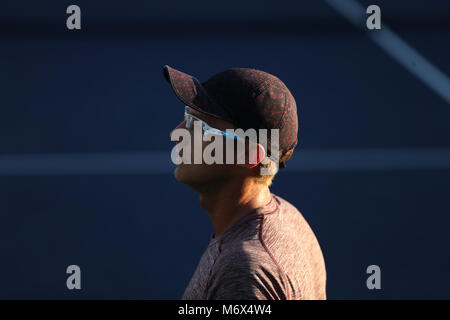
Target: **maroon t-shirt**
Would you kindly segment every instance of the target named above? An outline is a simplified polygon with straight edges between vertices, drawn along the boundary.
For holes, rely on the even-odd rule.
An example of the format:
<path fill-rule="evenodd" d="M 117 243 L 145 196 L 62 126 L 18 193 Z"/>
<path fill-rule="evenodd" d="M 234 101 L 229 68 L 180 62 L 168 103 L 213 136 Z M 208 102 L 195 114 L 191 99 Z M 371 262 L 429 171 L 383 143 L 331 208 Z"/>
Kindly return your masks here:
<path fill-rule="evenodd" d="M 182 300 L 222 300 L 226 299 L 237 300 L 250 300 L 281 299 L 285 300 L 312 299 L 326 299 L 326 271 L 323 256 L 318 242 L 312 230 L 300 212 L 290 203 L 278 196 L 272 194 L 272 200 L 266 205 L 236 220 L 226 231 L 216 238 L 212 237 L 208 246 L 201 258 L 198 266 L 183 295 Z"/>

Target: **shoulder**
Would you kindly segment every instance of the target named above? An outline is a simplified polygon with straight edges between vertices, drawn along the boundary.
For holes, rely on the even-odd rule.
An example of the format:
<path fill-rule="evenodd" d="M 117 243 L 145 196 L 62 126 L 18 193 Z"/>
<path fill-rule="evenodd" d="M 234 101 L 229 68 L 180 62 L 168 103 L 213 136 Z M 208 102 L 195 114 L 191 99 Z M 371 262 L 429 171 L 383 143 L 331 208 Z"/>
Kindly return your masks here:
<path fill-rule="evenodd" d="M 238 245 L 225 248 L 218 257 L 213 269 L 209 283 L 208 296 L 212 299 L 286 299 L 287 295 L 283 276 L 277 265 L 259 241 L 249 241 L 248 243 L 242 242 Z"/>
<path fill-rule="evenodd" d="M 274 195 L 274 197 L 278 205 L 279 211 L 286 211 L 290 213 L 297 214 L 301 214 L 297 207 L 287 200 L 277 195 Z"/>
<path fill-rule="evenodd" d="M 258 236 L 258 238 L 245 241 L 230 242 L 223 245 L 219 256 L 217 260 L 217 267 L 224 269 L 231 268 L 235 270 L 252 270 L 259 266 L 271 267 L 275 265 L 269 254 Z"/>
<path fill-rule="evenodd" d="M 291 291 L 294 297 L 310 298 L 313 297 L 323 297 L 326 278 L 325 264 L 322 252 L 318 241 L 312 229 L 299 210 L 292 204 L 278 196 L 276 196 L 280 208 L 276 215 L 269 215 L 264 221 L 262 228 L 261 237 L 263 244 L 274 260 L 285 275 L 290 283 Z"/>
<path fill-rule="evenodd" d="M 291 237 L 298 238 L 303 236 L 312 234 L 312 230 L 300 211 L 291 203 L 279 196 L 274 195 L 278 207 L 275 214 L 267 215 L 262 223 L 260 234 L 262 241 L 267 243 L 274 242 L 284 242 L 285 244 L 289 244 L 287 240 Z"/>

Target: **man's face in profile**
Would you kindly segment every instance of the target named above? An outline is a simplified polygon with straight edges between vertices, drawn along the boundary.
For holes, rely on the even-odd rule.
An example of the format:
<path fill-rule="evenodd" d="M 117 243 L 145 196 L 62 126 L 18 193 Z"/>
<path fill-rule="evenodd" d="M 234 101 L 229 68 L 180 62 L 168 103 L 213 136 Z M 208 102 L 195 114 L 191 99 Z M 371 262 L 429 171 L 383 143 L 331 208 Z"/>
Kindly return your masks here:
<path fill-rule="evenodd" d="M 203 157 L 200 157 L 202 160 L 201 164 L 194 164 L 194 152 L 200 152 L 203 154 L 204 149 L 213 141 L 205 141 L 201 140 L 201 147 L 194 148 L 194 132 L 186 128 L 186 121 L 182 121 L 175 129 L 184 129 L 188 130 L 191 138 L 191 164 L 183 163 L 178 165 L 174 173 L 177 180 L 192 187 L 196 190 L 201 189 L 209 185 L 215 184 L 218 182 L 223 182 L 240 173 L 239 167 L 231 164 L 205 164 Z M 197 111 L 191 108 L 188 108 L 188 112 L 204 121 L 210 126 L 217 129 L 223 130 L 236 128 L 234 125 L 226 121 L 212 117 Z M 221 136 L 211 138 L 213 139 L 223 139 L 223 162 L 225 162 L 226 157 L 225 146 L 226 142 Z M 181 157 L 183 155 L 181 150 L 180 155 Z M 176 143 L 181 143 L 182 139 Z"/>

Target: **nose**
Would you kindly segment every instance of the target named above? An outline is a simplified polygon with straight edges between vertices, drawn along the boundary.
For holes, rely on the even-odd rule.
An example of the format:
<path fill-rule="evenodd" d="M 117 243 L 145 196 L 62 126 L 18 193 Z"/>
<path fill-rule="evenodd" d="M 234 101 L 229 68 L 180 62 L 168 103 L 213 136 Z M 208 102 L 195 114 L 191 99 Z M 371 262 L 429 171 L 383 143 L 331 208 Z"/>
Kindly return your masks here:
<path fill-rule="evenodd" d="M 182 122 L 170 132 L 169 137 L 173 136 L 172 135 L 172 132 L 177 129 L 182 128 L 186 128 L 186 120 L 185 120 Z"/>

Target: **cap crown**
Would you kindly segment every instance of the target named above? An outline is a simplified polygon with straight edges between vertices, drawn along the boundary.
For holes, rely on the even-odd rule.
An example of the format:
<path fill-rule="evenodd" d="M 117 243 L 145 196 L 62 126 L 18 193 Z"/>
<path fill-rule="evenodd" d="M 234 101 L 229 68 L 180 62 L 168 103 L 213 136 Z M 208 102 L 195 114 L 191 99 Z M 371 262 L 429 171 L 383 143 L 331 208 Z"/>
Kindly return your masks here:
<path fill-rule="evenodd" d="M 245 130 L 250 128 L 259 129 L 279 129 L 279 148 L 281 155 L 297 145 L 298 123 L 297 108 L 295 100 L 291 93 L 284 83 L 276 77 L 263 71 L 247 68 L 232 68 L 214 75 L 202 84 L 214 102 L 222 107 L 233 124 Z"/>

